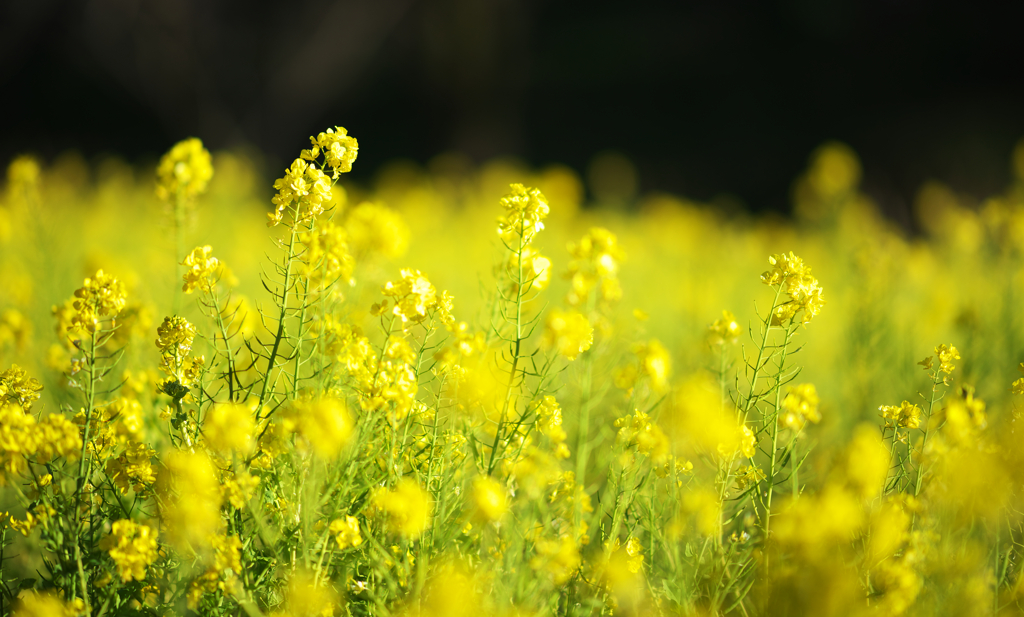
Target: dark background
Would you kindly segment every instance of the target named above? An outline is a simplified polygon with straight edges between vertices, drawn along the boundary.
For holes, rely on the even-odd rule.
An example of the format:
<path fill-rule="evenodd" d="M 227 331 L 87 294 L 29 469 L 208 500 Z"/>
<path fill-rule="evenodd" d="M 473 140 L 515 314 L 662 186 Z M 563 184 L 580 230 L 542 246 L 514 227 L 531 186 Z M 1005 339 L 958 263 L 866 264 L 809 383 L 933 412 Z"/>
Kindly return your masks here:
<path fill-rule="evenodd" d="M 904 219 L 920 182 L 932 177 L 979 198 L 1002 190 L 1010 179 L 1008 158 L 1015 142 L 1024 135 L 1024 53 L 1021 3 L 884 0 L 616 1 L 408 0 L 268 2 L 229 0 L 0 0 L 0 158 L 27 151 L 50 157 L 73 147 L 88 156 L 112 152 L 136 161 L 154 159 L 185 136 L 198 136 L 212 149 L 248 143 L 265 153 L 270 174 L 282 169 L 314 133 L 336 124 L 346 126 L 362 145 L 354 175 L 367 180 L 384 162 L 401 156 L 424 162 L 442 151 L 458 150 L 478 159 L 513 154 L 536 166 L 561 161 L 583 172 L 595 153 L 614 148 L 636 162 L 642 191 L 667 190 L 701 200 L 737 199 L 753 210 L 788 210 L 790 185 L 815 147 L 832 138 L 848 143 L 862 156 L 866 189 L 894 218 Z"/>

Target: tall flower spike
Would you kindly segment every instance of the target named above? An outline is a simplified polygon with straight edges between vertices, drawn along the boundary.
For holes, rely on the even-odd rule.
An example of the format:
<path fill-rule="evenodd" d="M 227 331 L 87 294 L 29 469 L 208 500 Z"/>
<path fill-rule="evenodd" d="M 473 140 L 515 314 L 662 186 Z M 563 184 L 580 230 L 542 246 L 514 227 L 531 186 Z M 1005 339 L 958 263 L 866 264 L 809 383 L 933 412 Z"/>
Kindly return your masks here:
<path fill-rule="evenodd" d="M 506 212 L 505 216 L 498 218 L 498 231 L 500 238 L 511 246 L 517 243 L 517 239 L 521 234 L 524 245 L 529 244 L 537 233 L 544 229 L 543 219 L 547 217 L 549 210 L 547 200 L 538 188 L 528 188 L 521 184 L 516 183 L 510 185 L 511 192 L 502 198 L 500 202 Z"/>

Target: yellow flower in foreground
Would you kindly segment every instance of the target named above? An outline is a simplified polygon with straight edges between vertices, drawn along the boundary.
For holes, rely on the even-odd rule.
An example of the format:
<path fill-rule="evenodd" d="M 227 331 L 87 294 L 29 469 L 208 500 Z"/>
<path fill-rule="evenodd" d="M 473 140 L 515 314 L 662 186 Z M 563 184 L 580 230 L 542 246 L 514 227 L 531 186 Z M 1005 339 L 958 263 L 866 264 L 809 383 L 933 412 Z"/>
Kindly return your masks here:
<path fill-rule="evenodd" d="M 474 479 L 471 492 L 471 498 L 475 517 L 489 522 L 498 520 L 508 511 L 507 488 L 493 477 L 480 475 Z"/>
<path fill-rule="evenodd" d="M 32 589 L 20 595 L 14 607 L 13 617 L 75 617 L 85 614 L 85 605 L 83 600 L 76 598 L 68 602 L 63 601 L 57 596 L 48 592 L 40 593 Z"/>
<path fill-rule="evenodd" d="M 254 399 L 249 403 L 224 403 L 214 405 L 204 418 L 203 427 L 203 433 L 208 445 L 215 450 L 226 455 L 233 451 L 242 454 L 251 453 L 255 443 L 253 435 L 256 429 L 254 414 L 258 401 Z"/>
<path fill-rule="evenodd" d="M 326 580 L 317 581 L 316 577 L 310 572 L 300 570 L 293 574 L 285 591 L 284 603 L 275 610 L 270 613 L 270 617 L 331 617 L 335 615 L 339 607 L 340 599 L 337 593 Z"/>
<path fill-rule="evenodd" d="M 117 566 L 122 582 L 128 582 L 134 580 L 145 580 L 147 567 L 157 559 L 157 549 L 156 532 L 148 526 L 137 524 L 130 520 L 120 520 L 113 523 L 110 535 L 106 536 L 101 542 L 100 547 L 108 552 Z"/>
<path fill-rule="evenodd" d="M 293 403 L 287 414 L 287 421 L 309 444 L 317 456 L 327 460 L 334 459 L 351 440 L 354 428 L 353 420 L 344 401 L 333 397 L 326 397 L 310 400 L 298 400 Z"/>
<path fill-rule="evenodd" d="M 377 488 L 371 499 L 371 506 L 387 514 L 389 526 L 395 531 L 409 539 L 415 539 L 430 527 L 433 513 L 433 502 L 429 494 L 413 480 L 409 478 L 402 478 L 392 490 Z"/>
<path fill-rule="evenodd" d="M 565 312 L 556 308 L 549 311 L 542 343 L 547 348 L 555 348 L 558 352 L 569 360 L 573 360 L 581 353 L 590 349 L 593 342 L 593 329 L 585 316 L 577 312 Z"/>
<path fill-rule="evenodd" d="M 173 451 L 164 456 L 164 463 L 167 468 L 167 475 L 162 478 L 162 501 L 161 516 L 166 526 L 166 532 L 171 541 L 182 548 L 203 546 L 208 542 L 208 538 L 220 528 L 222 521 L 220 510 L 223 498 L 222 490 L 212 463 L 205 454 Z"/>

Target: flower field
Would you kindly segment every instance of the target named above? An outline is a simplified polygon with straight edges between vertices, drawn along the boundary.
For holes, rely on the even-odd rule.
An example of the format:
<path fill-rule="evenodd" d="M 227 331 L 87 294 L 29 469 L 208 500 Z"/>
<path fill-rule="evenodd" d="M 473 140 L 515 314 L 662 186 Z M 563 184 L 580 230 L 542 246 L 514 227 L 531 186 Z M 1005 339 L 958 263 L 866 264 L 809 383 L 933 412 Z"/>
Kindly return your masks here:
<path fill-rule="evenodd" d="M 359 152 L 356 139 L 337 126 L 315 136 L 287 169 L 266 180 L 244 153 L 209 153 L 196 138 L 174 144 L 154 168 L 109 159 L 89 165 L 72 153 L 46 163 L 24 156 L 10 162 L 0 204 L 0 612 L 19 616 L 136 615 L 324 616 L 761 615 L 1016 615 L 1024 608 L 1024 438 L 1020 424 L 1024 376 L 1024 141 L 1014 151 L 1015 182 L 1000 195 L 966 196 L 934 182 L 919 189 L 914 234 L 899 228 L 861 191 L 858 156 L 842 143 L 823 144 L 794 183 L 792 218 L 733 213 L 666 194 L 587 200 L 581 179 L 567 167 L 530 169 L 506 159 L 475 166 L 455 156 L 438 157 L 427 167 L 395 162 L 367 186 L 346 180 Z"/>

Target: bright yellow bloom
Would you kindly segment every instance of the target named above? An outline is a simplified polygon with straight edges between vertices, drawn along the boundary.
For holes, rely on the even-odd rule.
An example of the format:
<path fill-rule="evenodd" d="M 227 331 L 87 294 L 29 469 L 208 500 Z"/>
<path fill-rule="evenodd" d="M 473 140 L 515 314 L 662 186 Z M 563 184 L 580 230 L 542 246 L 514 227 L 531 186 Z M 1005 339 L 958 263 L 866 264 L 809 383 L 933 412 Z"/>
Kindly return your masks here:
<path fill-rule="evenodd" d="M 331 168 L 334 180 L 341 173 L 351 172 L 352 165 L 358 154 L 358 143 L 356 139 L 347 135 L 347 130 L 342 127 L 336 127 L 320 133 L 315 137 L 310 138 L 312 148 L 302 151 L 301 158 L 313 162 L 323 153 L 326 167 Z"/>
<path fill-rule="evenodd" d="M 255 444 L 254 434 L 256 429 L 254 414 L 258 400 L 254 399 L 247 403 L 216 403 L 203 419 L 203 434 L 208 445 L 214 450 L 226 456 L 233 451 L 244 455 L 252 452 Z"/>
<path fill-rule="evenodd" d="M 886 421 L 886 426 L 890 428 L 897 426 L 903 428 L 918 428 L 920 425 L 920 416 L 921 410 L 918 405 L 912 404 L 908 401 L 904 401 L 898 406 L 888 406 L 884 405 L 879 407 L 882 416 Z"/>
<path fill-rule="evenodd" d="M 131 488 L 138 493 L 147 489 L 155 483 L 156 475 L 152 462 L 156 452 L 145 444 L 137 442 L 131 442 L 126 445 L 124 452 L 118 457 L 109 459 L 104 467 L 107 475 L 115 484 L 123 495 Z"/>
<path fill-rule="evenodd" d="M 590 349 L 593 342 L 593 329 L 587 319 L 583 314 L 573 311 L 567 312 L 554 308 L 548 314 L 542 344 L 546 348 L 553 348 L 569 360 L 574 360 L 581 353 Z"/>
<path fill-rule="evenodd" d="M 474 479 L 471 491 L 471 499 L 474 515 L 477 519 L 489 522 L 500 520 L 508 510 L 507 489 L 502 483 L 490 476 L 480 475 Z"/>
<path fill-rule="evenodd" d="M 78 598 L 65 602 L 59 597 L 49 592 L 40 593 L 34 590 L 29 590 L 19 595 L 11 617 L 78 617 L 86 613 L 84 601 Z"/>
<path fill-rule="evenodd" d="M 155 530 L 145 525 L 138 524 L 130 520 L 119 520 L 112 524 L 111 533 L 101 541 L 100 547 L 108 552 L 117 566 L 122 582 L 140 581 L 145 579 L 147 567 L 157 559 L 157 543 Z"/>
<path fill-rule="evenodd" d="M 649 455 L 659 465 L 670 453 L 670 444 L 668 438 L 659 426 L 644 412 L 636 409 L 632 415 L 615 419 L 614 426 L 619 429 L 617 433 L 617 441 L 627 447 L 635 446 L 640 453 Z"/>
<path fill-rule="evenodd" d="M 164 356 L 183 358 L 189 354 L 197 331 L 195 327 L 184 318 L 179 316 L 167 316 L 158 328 L 157 333 L 156 346 Z"/>
<path fill-rule="evenodd" d="M 802 322 L 806 324 L 819 314 L 825 303 L 819 282 L 811 274 L 811 269 L 805 265 L 801 259 L 791 252 L 787 254 L 777 254 L 769 257 L 769 263 L 773 268 L 761 275 L 761 281 L 770 286 L 783 285 L 789 297 L 788 301 L 776 307 L 772 322 L 780 324 L 802 312 Z"/>
<path fill-rule="evenodd" d="M 25 370 L 15 364 L 0 373 L 0 400 L 12 403 L 16 403 L 26 410 L 30 409 L 33 403 L 40 398 L 43 387 L 39 381 L 29 376 Z"/>
<path fill-rule="evenodd" d="M 222 491 L 213 465 L 208 456 L 202 453 L 188 453 L 181 451 L 172 451 L 163 458 L 168 471 L 166 478 L 162 480 L 162 501 L 161 516 L 166 526 L 166 531 L 170 540 L 181 549 L 204 546 L 210 536 L 218 531 L 223 523 L 221 515 Z"/>
<path fill-rule="evenodd" d="M 207 185 L 213 174 L 210 154 L 203 146 L 202 142 L 196 138 L 190 138 L 177 143 L 161 159 L 157 168 L 157 180 L 156 195 L 163 200 L 170 200 L 179 195 L 188 200 L 205 192 Z"/>
<path fill-rule="evenodd" d="M 629 537 L 625 546 L 628 557 L 627 565 L 629 572 L 636 574 L 640 573 L 642 569 L 644 560 L 643 549 L 639 540 L 635 537 Z"/>
<path fill-rule="evenodd" d="M 316 577 L 310 572 L 299 570 L 292 575 L 284 594 L 284 602 L 276 610 L 269 613 L 269 617 L 333 617 L 339 608 L 340 598 L 328 582 L 322 579 L 318 582 Z"/>
<path fill-rule="evenodd" d="M 433 514 L 433 501 L 430 495 L 413 480 L 409 478 L 402 478 L 391 491 L 380 487 L 375 491 L 371 499 L 371 506 L 377 510 L 383 511 L 387 516 L 389 526 L 396 532 L 409 539 L 415 539 L 430 527 Z"/>
<path fill-rule="evenodd" d="M 298 400 L 293 402 L 286 415 L 287 421 L 310 445 L 317 456 L 326 460 L 331 460 L 337 457 L 341 450 L 350 442 L 354 429 L 353 419 L 343 399 L 324 397 L 310 400 Z"/>
<path fill-rule="evenodd" d="M 935 352 L 939 360 L 940 365 L 938 369 L 947 374 L 951 374 L 955 369 L 954 361 L 961 358 L 957 349 L 951 345 L 941 344 L 935 348 Z"/>
<path fill-rule="evenodd" d="M 82 441 L 78 427 L 62 414 L 55 413 L 49 415 L 37 424 L 37 432 L 38 446 L 35 454 L 37 462 L 45 464 L 59 457 L 65 457 L 71 459 L 78 459 L 81 453 Z"/>
<path fill-rule="evenodd" d="M 94 277 L 86 278 L 82 287 L 75 291 L 72 306 L 74 312 L 71 317 L 70 329 L 87 332 L 94 332 L 98 326 L 100 319 L 104 317 L 116 317 L 126 306 L 126 293 L 122 282 L 99 269 Z"/>
<path fill-rule="evenodd" d="M 284 221 L 285 214 L 291 209 L 295 224 L 312 219 L 323 213 L 326 203 L 330 202 L 332 195 L 331 179 L 314 165 L 300 158 L 295 160 L 285 172 L 285 176 L 275 181 L 274 187 L 279 193 L 271 200 L 275 207 L 274 211 L 268 214 L 268 226 L 275 226 Z"/>
<path fill-rule="evenodd" d="M 401 319 L 403 323 L 409 322 L 416 323 L 423 321 L 426 317 L 428 310 L 437 306 L 438 300 L 436 290 L 430 282 L 419 270 L 403 269 L 401 273 L 401 279 L 396 283 L 388 281 L 382 288 L 382 294 L 393 299 L 394 305 L 392 312 Z"/>
<path fill-rule="evenodd" d="M 520 236 L 522 246 L 529 244 L 537 233 L 544 229 L 543 219 L 547 217 L 550 210 L 546 199 L 539 189 L 526 187 L 521 184 L 515 183 L 510 185 L 511 192 L 503 197 L 500 201 L 501 206 L 505 209 L 506 214 L 498 219 L 498 233 L 502 240 L 514 251 L 518 251 L 520 244 Z"/>
<path fill-rule="evenodd" d="M 821 419 L 819 408 L 819 398 L 813 384 L 800 384 L 794 387 L 787 387 L 787 396 L 783 399 L 780 420 L 783 426 L 796 430 L 801 430 L 807 422 L 818 423 Z"/>
<path fill-rule="evenodd" d="M 331 522 L 329 528 L 330 533 L 334 535 L 339 549 L 343 550 L 350 547 L 357 547 L 361 545 L 363 541 L 358 521 L 354 516 L 347 516 L 343 519 L 337 519 Z"/>
<path fill-rule="evenodd" d="M 197 288 L 210 292 L 220 278 L 223 268 L 221 262 L 215 257 L 211 256 L 212 246 L 207 245 L 202 247 L 196 247 L 185 259 L 182 264 L 186 269 L 183 279 L 184 280 L 183 291 L 190 294 Z"/>

